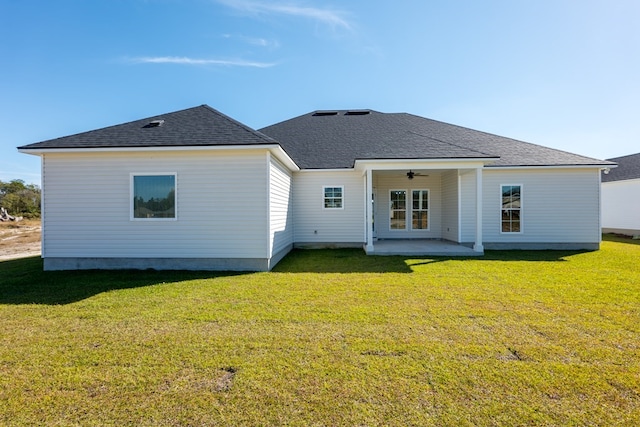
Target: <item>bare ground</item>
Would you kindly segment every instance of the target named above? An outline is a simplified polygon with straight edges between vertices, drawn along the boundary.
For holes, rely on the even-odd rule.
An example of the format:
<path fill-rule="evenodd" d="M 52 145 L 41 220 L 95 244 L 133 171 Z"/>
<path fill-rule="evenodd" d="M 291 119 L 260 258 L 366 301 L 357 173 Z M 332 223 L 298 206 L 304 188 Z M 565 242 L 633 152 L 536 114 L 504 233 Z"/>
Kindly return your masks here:
<path fill-rule="evenodd" d="M 23 220 L 18 222 L 0 222 L 0 261 L 40 255 L 41 251 L 41 223 L 37 220 Z"/>

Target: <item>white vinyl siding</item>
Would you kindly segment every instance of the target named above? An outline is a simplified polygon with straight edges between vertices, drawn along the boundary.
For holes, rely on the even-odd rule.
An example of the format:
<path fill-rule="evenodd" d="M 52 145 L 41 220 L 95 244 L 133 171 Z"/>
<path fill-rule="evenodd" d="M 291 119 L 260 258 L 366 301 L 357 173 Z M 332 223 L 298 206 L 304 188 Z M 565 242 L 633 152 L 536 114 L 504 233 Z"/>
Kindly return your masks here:
<path fill-rule="evenodd" d="M 304 171 L 294 174 L 294 227 L 295 243 L 361 243 L 365 241 L 364 230 L 365 215 L 364 210 L 364 181 L 360 172 L 354 171 Z M 343 187 L 343 209 L 324 209 L 323 192 L 323 187 Z"/>
<path fill-rule="evenodd" d="M 467 243 L 475 241 L 476 219 L 476 175 L 474 170 L 461 171 L 460 178 L 460 190 L 461 194 L 460 199 L 460 233 L 461 237 L 460 242 L 465 242 Z"/>
<path fill-rule="evenodd" d="M 640 233 L 640 179 L 615 181 L 602 183 L 602 227 L 608 229 L 615 229 L 629 233 L 636 234 Z"/>
<path fill-rule="evenodd" d="M 292 203 L 292 178 L 290 172 L 275 159 L 276 158 L 270 157 L 270 183 L 269 187 L 270 195 L 269 199 L 270 209 L 270 230 L 269 235 L 270 241 L 271 255 L 274 255 L 290 246 L 293 242 L 293 226 Z"/>
<path fill-rule="evenodd" d="M 265 183 L 268 179 L 266 150 L 243 150 L 241 151 L 118 153 L 101 152 L 89 153 L 47 154 L 43 156 L 43 185 L 45 189 L 44 257 L 215 258 L 266 258 L 268 254 L 267 223 L 268 213 Z M 177 173 L 177 202 L 179 214 L 177 221 L 130 221 L 130 173 L 154 173 L 168 170 Z"/>
<path fill-rule="evenodd" d="M 502 243 L 522 242 L 529 243 L 591 243 L 600 241 L 599 212 L 599 173 L 597 169 L 557 169 L 497 170 L 488 168 L 483 171 L 483 241 L 487 243 L 493 242 Z M 501 233 L 501 215 L 499 211 L 501 204 L 501 184 L 517 183 L 521 185 L 523 190 L 522 233 Z"/>
<path fill-rule="evenodd" d="M 458 185 L 458 175 L 457 171 L 448 171 L 444 173 L 443 172 L 441 181 L 442 185 L 442 238 L 447 240 L 454 241 L 458 241 L 458 202 L 459 198 Z"/>

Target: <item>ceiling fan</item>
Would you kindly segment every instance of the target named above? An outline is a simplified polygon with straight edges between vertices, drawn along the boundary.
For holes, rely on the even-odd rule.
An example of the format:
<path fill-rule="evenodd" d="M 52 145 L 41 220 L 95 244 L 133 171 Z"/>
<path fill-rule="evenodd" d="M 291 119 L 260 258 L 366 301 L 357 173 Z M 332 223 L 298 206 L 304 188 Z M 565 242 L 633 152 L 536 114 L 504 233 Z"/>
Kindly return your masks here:
<path fill-rule="evenodd" d="M 429 175 L 423 175 L 419 172 L 413 172 L 411 169 L 410 171 L 406 173 L 408 179 L 410 180 L 414 179 L 415 176 L 423 176 L 427 177 Z"/>

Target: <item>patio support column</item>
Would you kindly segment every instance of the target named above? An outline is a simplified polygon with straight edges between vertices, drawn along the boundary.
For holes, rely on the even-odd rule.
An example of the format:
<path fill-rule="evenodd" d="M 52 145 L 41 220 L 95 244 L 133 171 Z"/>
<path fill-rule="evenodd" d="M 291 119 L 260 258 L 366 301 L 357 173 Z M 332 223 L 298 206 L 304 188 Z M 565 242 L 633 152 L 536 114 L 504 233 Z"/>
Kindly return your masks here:
<path fill-rule="evenodd" d="M 476 169 L 476 227 L 475 242 L 473 247 L 473 251 L 483 253 L 484 251 L 482 239 L 483 239 L 482 234 L 483 221 L 482 217 L 483 203 L 482 204 L 483 196 L 483 192 L 482 173 L 483 167 L 481 166 Z"/>
<path fill-rule="evenodd" d="M 371 196 L 373 192 L 372 179 L 372 171 L 369 167 L 366 170 L 366 192 L 365 196 L 366 210 L 365 208 L 366 216 L 366 245 L 365 249 L 366 253 L 371 253 L 374 251 L 373 240 L 373 220 L 372 203 Z"/>

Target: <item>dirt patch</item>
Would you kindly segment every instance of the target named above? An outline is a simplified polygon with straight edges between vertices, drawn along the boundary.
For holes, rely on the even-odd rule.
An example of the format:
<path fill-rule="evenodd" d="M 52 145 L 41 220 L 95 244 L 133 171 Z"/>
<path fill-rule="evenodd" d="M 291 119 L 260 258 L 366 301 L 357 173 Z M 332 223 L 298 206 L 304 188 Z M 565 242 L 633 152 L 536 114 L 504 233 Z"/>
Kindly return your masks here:
<path fill-rule="evenodd" d="M 40 221 L 32 220 L 24 220 L 17 222 L 0 222 L 0 261 L 25 257 L 36 256 L 41 254 L 41 225 Z"/>

